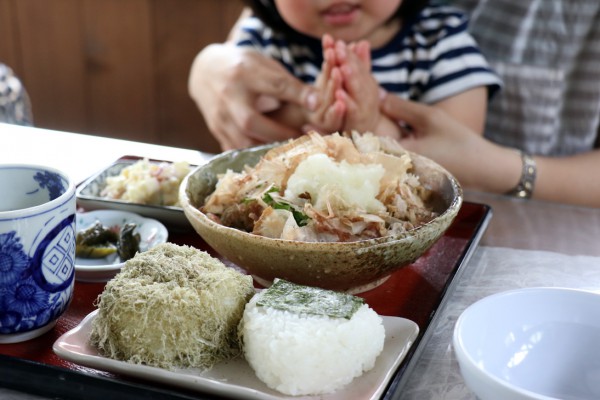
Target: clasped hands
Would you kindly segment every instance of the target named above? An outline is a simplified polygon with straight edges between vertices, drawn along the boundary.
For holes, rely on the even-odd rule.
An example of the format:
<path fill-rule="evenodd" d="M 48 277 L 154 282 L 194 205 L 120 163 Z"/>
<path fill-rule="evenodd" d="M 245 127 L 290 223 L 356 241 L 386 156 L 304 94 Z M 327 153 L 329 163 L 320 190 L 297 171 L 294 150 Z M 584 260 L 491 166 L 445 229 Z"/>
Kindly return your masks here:
<path fill-rule="evenodd" d="M 323 134 L 355 130 L 361 132 L 369 131 L 384 136 L 399 137 L 400 127 L 380 112 L 380 102 L 383 92 L 378 83 L 371 73 L 371 66 L 370 45 L 366 40 L 348 44 L 340 40 L 335 40 L 329 35 L 325 35 L 322 40 L 323 54 L 323 62 L 321 72 L 315 81 L 314 88 L 315 103 L 311 110 L 290 102 L 283 105 L 273 114 L 279 120 L 304 131 L 315 130 Z M 259 108 L 269 108 L 264 102 Z"/>

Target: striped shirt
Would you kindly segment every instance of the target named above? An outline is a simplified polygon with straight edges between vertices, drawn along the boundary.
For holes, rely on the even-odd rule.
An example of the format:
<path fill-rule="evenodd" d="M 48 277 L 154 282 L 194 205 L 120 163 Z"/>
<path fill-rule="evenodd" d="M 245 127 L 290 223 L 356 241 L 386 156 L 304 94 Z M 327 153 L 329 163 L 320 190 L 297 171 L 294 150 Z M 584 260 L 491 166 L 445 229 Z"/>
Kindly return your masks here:
<path fill-rule="evenodd" d="M 432 6 L 426 8 L 412 20 L 407 22 L 391 41 L 382 47 L 371 51 L 372 73 L 381 86 L 391 93 L 420 102 L 434 103 L 476 87 L 487 86 L 491 95 L 500 87 L 501 81 L 491 69 L 467 30 L 468 21 L 464 13 L 455 8 L 444 6 Z M 314 82 L 319 73 L 323 59 L 321 42 L 317 39 L 305 36 L 292 40 L 271 29 L 255 17 L 250 17 L 243 21 L 237 45 L 255 48 L 262 53 L 281 62 L 291 73 L 306 83 Z"/>
<path fill-rule="evenodd" d="M 502 92 L 490 102 L 485 133 L 489 139 L 500 144 L 521 149 L 534 154 L 557 156 L 569 155 L 591 150 L 598 145 L 600 113 L 600 0 L 590 0 L 449 0 L 453 6 L 458 6 L 471 13 L 470 30 L 495 71 L 502 77 L 504 84 Z"/>

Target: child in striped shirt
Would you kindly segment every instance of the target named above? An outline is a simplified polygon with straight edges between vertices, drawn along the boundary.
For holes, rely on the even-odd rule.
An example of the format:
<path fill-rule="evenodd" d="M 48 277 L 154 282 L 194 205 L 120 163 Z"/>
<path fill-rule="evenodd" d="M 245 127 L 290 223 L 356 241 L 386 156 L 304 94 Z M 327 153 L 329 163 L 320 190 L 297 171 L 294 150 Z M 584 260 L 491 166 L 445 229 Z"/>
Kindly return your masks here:
<path fill-rule="evenodd" d="M 233 37 L 238 46 L 252 48 L 279 61 L 294 75 L 307 83 L 313 83 L 318 89 L 319 97 L 317 111 L 309 111 L 291 103 L 281 104 L 271 99 L 261 102 L 260 109 L 275 119 L 300 130 L 310 128 L 325 133 L 348 130 L 371 131 L 379 135 L 400 137 L 400 126 L 379 112 L 379 94 L 382 89 L 407 99 L 431 104 L 441 108 L 480 134 L 484 125 L 488 97 L 500 87 L 501 81 L 490 68 L 473 39 L 467 32 L 467 17 L 456 9 L 444 6 L 431 6 L 421 0 L 349 0 L 344 2 L 321 0 L 245 0 L 255 14 L 241 21 Z"/>

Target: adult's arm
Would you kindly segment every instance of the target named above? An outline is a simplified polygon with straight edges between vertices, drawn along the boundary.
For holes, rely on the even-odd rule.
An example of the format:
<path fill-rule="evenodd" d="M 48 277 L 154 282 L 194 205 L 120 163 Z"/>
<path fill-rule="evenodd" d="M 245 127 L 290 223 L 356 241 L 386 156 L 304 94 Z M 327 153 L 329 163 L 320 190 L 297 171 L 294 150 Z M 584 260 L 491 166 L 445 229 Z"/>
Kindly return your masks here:
<path fill-rule="evenodd" d="M 392 95 L 386 95 L 382 101 L 382 111 L 391 118 L 408 125 L 412 128 L 411 133 L 399 141 L 405 148 L 435 160 L 454 174 L 465 188 L 502 194 L 514 188 L 520 180 L 522 164 L 519 152 L 515 149 L 498 145 L 472 132 L 469 128 L 450 117 L 442 110 L 433 107 L 404 100 Z M 585 206 L 600 207 L 600 179 L 596 171 L 600 171 L 600 151 L 594 150 L 588 152 L 566 157 L 552 157 L 534 156 L 537 166 L 537 177 L 532 197 L 537 199 Z"/>
<path fill-rule="evenodd" d="M 434 104 L 434 107 L 442 109 L 476 133 L 482 136 L 484 129 L 488 103 L 487 99 L 488 95 L 488 89 L 483 86 L 470 89 L 446 99 L 440 101 Z"/>
<path fill-rule="evenodd" d="M 302 105 L 310 108 L 314 107 L 315 98 L 311 94 L 313 89 L 295 78 L 276 61 L 266 57 L 250 49 L 242 49 L 228 43 L 208 45 L 196 57 L 191 68 L 188 84 L 189 93 L 202 113 L 209 128 L 224 150 L 229 149 L 247 147 L 260 143 L 284 140 L 298 135 L 298 131 L 277 122 L 260 112 L 257 106 L 259 98 L 269 97 L 283 101 Z"/>

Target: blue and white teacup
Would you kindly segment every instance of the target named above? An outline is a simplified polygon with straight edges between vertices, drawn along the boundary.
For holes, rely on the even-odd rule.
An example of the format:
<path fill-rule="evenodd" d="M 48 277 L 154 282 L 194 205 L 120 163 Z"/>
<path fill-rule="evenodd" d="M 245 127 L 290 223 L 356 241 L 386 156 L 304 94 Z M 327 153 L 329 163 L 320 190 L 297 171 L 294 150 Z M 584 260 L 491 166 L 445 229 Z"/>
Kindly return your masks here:
<path fill-rule="evenodd" d="M 74 184 L 65 173 L 45 166 L 18 164 L 0 164 L 0 343 L 11 343 L 29 340 L 42 334 L 53 328 L 57 320 L 66 310 L 73 296 L 74 281 L 76 196 Z"/>

